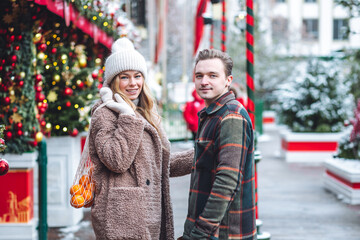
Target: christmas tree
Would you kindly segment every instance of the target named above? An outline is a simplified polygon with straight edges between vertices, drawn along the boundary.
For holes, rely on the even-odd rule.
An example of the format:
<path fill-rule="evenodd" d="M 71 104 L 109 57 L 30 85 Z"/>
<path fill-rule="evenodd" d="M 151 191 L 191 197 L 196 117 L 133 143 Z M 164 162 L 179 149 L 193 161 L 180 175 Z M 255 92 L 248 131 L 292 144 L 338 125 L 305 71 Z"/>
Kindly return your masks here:
<path fill-rule="evenodd" d="M 46 6 L 39 5 L 32 1 L 24 0 L 9 0 L 0 2 L 0 16 L 3 23 L 0 29 L 0 78 L 0 123 L 5 126 L 4 137 L 7 143 L 6 153 L 20 153 L 34 151 L 37 144 L 41 140 L 44 132 L 47 136 L 58 136 L 67 135 L 76 136 L 79 132 L 87 130 L 89 109 L 102 83 L 103 67 L 103 60 L 108 54 L 108 48 L 79 29 L 72 23 L 49 11 Z M 67 3 L 72 5 L 87 20 L 90 27 L 97 26 L 97 31 L 103 31 L 111 37 L 118 37 L 117 28 L 118 22 L 114 20 L 114 15 L 102 12 L 102 4 L 98 1 L 75 0 Z"/>
<path fill-rule="evenodd" d="M 317 59 L 312 59 L 308 61 L 307 71 L 304 76 L 300 75 L 290 84 L 283 85 L 281 90 L 277 92 L 280 104 L 278 111 L 280 112 L 283 123 L 287 125 L 295 132 L 337 132 L 342 130 L 344 121 L 349 115 L 351 111 L 353 100 L 351 95 L 349 95 L 349 87 L 345 80 L 344 75 L 341 70 L 341 61 L 335 59 L 330 61 L 325 61 Z"/>

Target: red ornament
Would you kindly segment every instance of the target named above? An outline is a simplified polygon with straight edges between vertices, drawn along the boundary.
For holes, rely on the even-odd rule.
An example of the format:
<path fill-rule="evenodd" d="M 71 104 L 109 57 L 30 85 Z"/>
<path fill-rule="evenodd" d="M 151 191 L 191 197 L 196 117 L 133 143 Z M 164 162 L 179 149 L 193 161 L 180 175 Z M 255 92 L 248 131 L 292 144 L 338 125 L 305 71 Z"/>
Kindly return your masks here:
<path fill-rule="evenodd" d="M 21 129 L 23 126 L 24 125 L 20 122 L 16 124 L 17 129 Z"/>
<path fill-rule="evenodd" d="M 45 99 L 45 95 L 42 93 L 37 92 L 36 95 L 36 100 L 37 102 L 41 102 Z"/>
<path fill-rule="evenodd" d="M 52 54 L 56 54 L 57 50 L 56 48 L 52 48 L 51 52 Z"/>
<path fill-rule="evenodd" d="M 44 42 L 42 45 L 41 43 L 38 47 L 38 50 L 42 52 L 44 52 L 46 50 L 47 46 Z"/>
<path fill-rule="evenodd" d="M 36 84 L 37 83 L 39 82 L 42 81 L 42 75 L 40 74 L 39 74 L 35 75 Z"/>
<path fill-rule="evenodd" d="M 18 51 L 20 50 L 20 46 L 16 45 L 18 46 L 15 46 L 15 50 Z"/>
<path fill-rule="evenodd" d="M 15 63 L 17 60 L 17 56 L 16 55 L 12 55 L 12 57 L 11 55 L 9 60 L 13 63 Z"/>
<path fill-rule="evenodd" d="M 98 76 L 98 72 L 94 71 L 93 73 L 92 71 L 92 76 L 93 78 L 97 78 Z"/>
<path fill-rule="evenodd" d="M 3 92 L 7 92 L 8 91 L 8 87 L 6 85 L 2 84 L 0 84 L 0 90 Z"/>
<path fill-rule="evenodd" d="M 66 87 L 63 93 L 63 95 L 67 96 L 71 96 L 73 92 L 73 90 L 71 88 L 67 87 Z"/>
<path fill-rule="evenodd" d="M 1 176 L 5 175 L 8 171 L 9 170 L 9 166 L 8 162 L 4 159 L 1 159 L 0 157 L 0 176 Z"/>
<path fill-rule="evenodd" d="M 76 85 L 81 89 L 85 88 L 84 87 L 84 83 L 82 82 L 80 82 Z"/>
<path fill-rule="evenodd" d="M 44 120 L 43 119 L 40 123 L 41 126 L 44 127 L 46 126 L 46 121 Z"/>
<path fill-rule="evenodd" d="M 23 131 L 21 130 L 19 130 L 16 132 L 18 136 L 22 136 L 23 135 Z"/>
<path fill-rule="evenodd" d="M 21 87 L 25 86 L 24 85 L 24 80 L 23 82 L 22 80 L 18 82 L 18 86 Z"/>
<path fill-rule="evenodd" d="M 6 139 L 8 140 L 12 138 L 12 133 L 13 132 L 7 131 L 5 134 Z"/>
<path fill-rule="evenodd" d="M 0 138 L 0 143 L 1 145 L 5 145 L 5 143 L 4 139 Z"/>
<path fill-rule="evenodd" d="M 71 107 L 71 102 L 69 101 L 67 101 L 65 105 L 67 106 L 65 107 L 69 107 L 67 108 Z"/>
<path fill-rule="evenodd" d="M 77 136 L 79 132 L 78 131 L 75 127 L 72 132 L 71 131 L 70 136 L 74 136 L 73 137 Z"/>
<path fill-rule="evenodd" d="M 36 147 L 37 146 L 37 142 L 35 141 L 30 141 L 28 142 L 32 147 Z"/>
<path fill-rule="evenodd" d="M 10 97 L 6 97 L 2 99 L 3 104 L 5 105 L 9 105 L 10 103 Z"/>
<path fill-rule="evenodd" d="M 18 41 L 21 41 L 22 39 L 22 35 L 18 35 L 17 38 Z"/>
<path fill-rule="evenodd" d="M 41 92 L 42 91 L 42 87 L 38 85 L 38 86 L 35 87 L 35 89 L 37 92 Z"/>
<path fill-rule="evenodd" d="M 16 36 L 12 35 L 8 37 L 8 41 L 9 43 L 13 43 L 15 41 L 15 37 Z"/>
<path fill-rule="evenodd" d="M 46 112 L 46 108 L 42 107 L 40 108 L 38 108 L 40 114 L 44 114 Z"/>

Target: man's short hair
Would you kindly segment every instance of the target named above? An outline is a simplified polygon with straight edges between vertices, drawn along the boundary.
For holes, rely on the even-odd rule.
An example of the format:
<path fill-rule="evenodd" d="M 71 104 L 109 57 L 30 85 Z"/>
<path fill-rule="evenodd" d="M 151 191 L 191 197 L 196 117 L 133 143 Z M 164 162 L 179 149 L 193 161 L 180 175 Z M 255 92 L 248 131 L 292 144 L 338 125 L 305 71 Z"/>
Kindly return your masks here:
<path fill-rule="evenodd" d="M 223 62 L 226 76 L 228 76 L 232 75 L 233 62 L 231 57 L 226 53 L 219 50 L 213 49 L 203 49 L 205 50 L 201 50 L 198 54 L 195 61 L 195 67 L 199 61 L 205 60 L 218 58 L 219 59 Z"/>

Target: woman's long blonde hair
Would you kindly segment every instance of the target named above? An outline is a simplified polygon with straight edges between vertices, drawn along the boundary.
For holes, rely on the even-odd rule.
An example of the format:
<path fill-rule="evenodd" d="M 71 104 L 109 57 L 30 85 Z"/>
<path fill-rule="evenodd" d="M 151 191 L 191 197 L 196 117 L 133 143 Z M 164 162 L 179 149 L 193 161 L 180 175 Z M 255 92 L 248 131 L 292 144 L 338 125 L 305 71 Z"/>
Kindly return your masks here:
<path fill-rule="evenodd" d="M 143 77 L 144 81 L 143 86 L 140 94 L 138 98 L 139 98 L 139 102 L 137 106 L 120 90 L 120 79 L 118 74 L 113 80 L 110 85 L 111 90 L 115 93 L 118 93 L 125 101 L 128 104 L 135 110 L 139 112 L 156 130 L 159 134 L 160 136 L 161 134 L 159 128 L 161 119 L 155 108 L 154 101 L 153 97 L 151 96 L 149 87 L 147 85 L 144 78 Z M 141 73 L 142 77 L 144 76 Z"/>

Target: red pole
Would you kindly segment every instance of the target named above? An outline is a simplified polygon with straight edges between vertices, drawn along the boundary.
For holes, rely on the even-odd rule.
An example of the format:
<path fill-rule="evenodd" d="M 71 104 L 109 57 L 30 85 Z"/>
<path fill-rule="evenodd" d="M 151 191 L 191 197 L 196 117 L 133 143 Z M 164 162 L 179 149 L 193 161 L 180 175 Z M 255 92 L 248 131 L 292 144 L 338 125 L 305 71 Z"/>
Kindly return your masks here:
<path fill-rule="evenodd" d="M 221 50 L 224 52 L 226 52 L 226 44 L 225 46 L 226 40 L 226 14 L 225 16 L 226 12 L 226 1 L 224 0 L 222 2 L 222 16 L 221 33 Z"/>
<path fill-rule="evenodd" d="M 247 86 L 248 100 L 247 109 L 251 119 L 254 130 L 255 128 L 255 114 L 254 93 L 255 89 L 254 84 L 254 40 L 253 31 L 254 33 L 254 23 L 253 4 L 253 0 L 246 0 L 247 13 L 246 20 L 246 60 L 247 58 L 246 65 L 246 76 Z M 255 166 L 255 190 L 256 212 L 256 217 L 258 220 L 258 205 L 257 180 L 257 176 L 256 163 Z"/>

